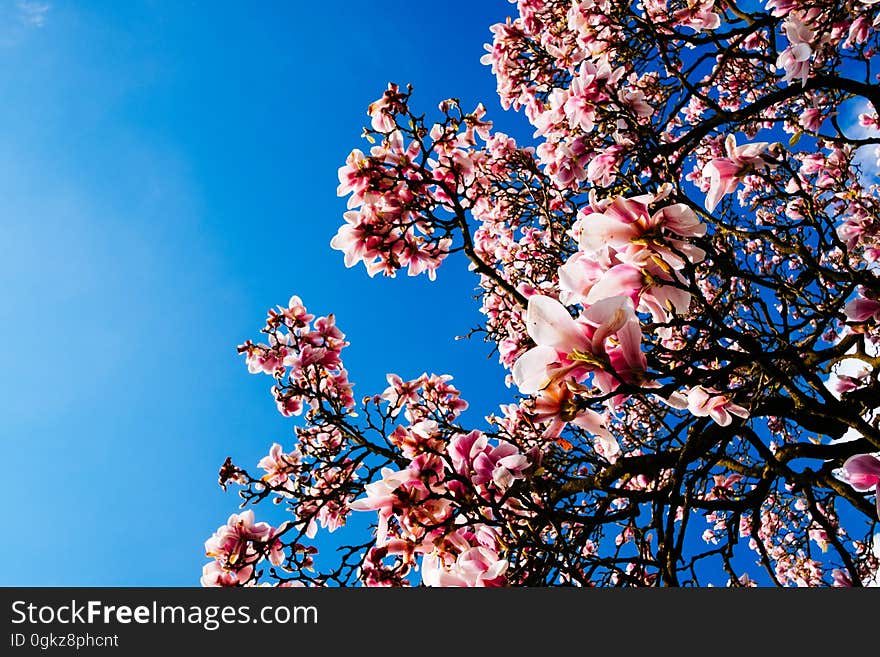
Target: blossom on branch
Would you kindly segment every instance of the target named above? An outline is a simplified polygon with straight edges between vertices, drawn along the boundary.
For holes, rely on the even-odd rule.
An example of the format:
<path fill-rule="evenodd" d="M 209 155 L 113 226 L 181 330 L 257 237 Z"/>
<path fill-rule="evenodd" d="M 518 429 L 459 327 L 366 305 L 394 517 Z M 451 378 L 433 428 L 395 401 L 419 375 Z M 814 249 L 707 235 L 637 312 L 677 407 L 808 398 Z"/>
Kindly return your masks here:
<path fill-rule="evenodd" d="M 858 493 L 876 493 L 880 476 L 880 366 L 880 191 L 863 149 L 876 147 L 880 3 L 864 0 L 730 4 L 715 1 L 520 0 L 515 17 L 493 26 L 484 61 L 495 75 L 500 104 L 523 115 L 522 135 L 497 132 L 483 102 L 469 108 L 450 98 L 426 112 L 414 106 L 412 89 L 391 83 L 367 108 L 366 149 L 354 149 L 338 171 L 338 195 L 348 199 L 332 244 L 346 267 L 363 266 L 370 276 L 428 275 L 463 261 L 473 275 L 481 321 L 467 334 L 485 340 L 509 392 L 482 420 L 449 374 L 388 373 L 383 385 L 356 398 L 344 356 L 348 342 L 332 314 L 316 317 L 297 296 L 269 312 L 261 338 L 238 347 L 251 373 L 268 375 L 277 409 L 295 422 L 294 439 L 275 442 L 252 473 L 227 459 L 220 471 L 221 486 L 237 485 L 244 511 L 234 515 L 207 541 L 203 585 L 521 586 L 854 586 L 876 583 L 880 563 L 871 534 L 879 512 Z M 278 527 L 256 522 L 250 507 L 270 500 L 292 518 Z M 339 551 L 325 551 L 323 537 L 332 531 Z M 738 203 L 715 211 L 733 193 Z M 352 512 L 371 524 L 349 523 Z"/>

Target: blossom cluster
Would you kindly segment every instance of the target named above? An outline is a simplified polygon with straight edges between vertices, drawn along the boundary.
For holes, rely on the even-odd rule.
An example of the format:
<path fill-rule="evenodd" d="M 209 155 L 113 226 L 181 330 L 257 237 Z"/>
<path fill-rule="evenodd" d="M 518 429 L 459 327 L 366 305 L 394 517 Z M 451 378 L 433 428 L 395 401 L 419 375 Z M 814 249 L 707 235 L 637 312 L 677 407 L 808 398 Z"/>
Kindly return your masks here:
<path fill-rule="evenodd" d="M 872 76 L 879 47 L 880 2 L 775 0 L 736 6 L 716 0 L 514 0 L 518 16 L 493 26 L 483 63 L 492 67 L 502 107 L 523 113 L 529 135 L 521 139 L 495 130 L 482 103 L 467 113 L 455 99 L 441 101 L 435 119 L 411 109 L 412 90 L 392 83 L 367 109 L 369 151 L 353 150 L 337 174 L 347 210 L 332 243 L 348 268 L 362 263 L 369 275 L 424 274 L 431 279 L 460 252 L 477 278 L 482 324 L 471 331 L 491 344 L 514 395 L 478 429 L 463 422 L 468 405 L 448 375 L 424 374 L 411 380 L 389 373 L 385 391 L 356 400 L 340 353 L 347 344 L 332 315 L 315 319 L 297 296 L 268 315 L 264 342 L 241 345 L 250 371 L 269 374 L 280 413 L 301 418 L 291 450 L 276 443 L 259 465 L 259 478 L 226 463 L 220 481 L 240 484 L 246 504 L 270 498 L 290 510 L 295 519 L 278 529 L 237 514 L 209 540 L 205 584 L 253 584 L 265 560 L 278 583 L 358 583 L 368 586 L 495 586 L 515 584 L 620 585 L 697 584 L 704 560 L 715 559 L 729 585 L 846 586 L 875 582 L 878 563 L 868 535 L 880 512 L 880 413 L 876 402 L 880 378 L 880 188 L 865 169 L 864 149 L 877 149 L 880 103 Z M 373 514 L 374 533 L 349 545 L 338 562 L 313 576 L 317 552 L 306 542 L 344 527 L 352 511 Z M 758 568 L 740 575 L 740 544 Z M 849 121 L 855 98 L 862 98 L 858 120 Z M 692 551 L 694 531 L 709 551 Z"/>

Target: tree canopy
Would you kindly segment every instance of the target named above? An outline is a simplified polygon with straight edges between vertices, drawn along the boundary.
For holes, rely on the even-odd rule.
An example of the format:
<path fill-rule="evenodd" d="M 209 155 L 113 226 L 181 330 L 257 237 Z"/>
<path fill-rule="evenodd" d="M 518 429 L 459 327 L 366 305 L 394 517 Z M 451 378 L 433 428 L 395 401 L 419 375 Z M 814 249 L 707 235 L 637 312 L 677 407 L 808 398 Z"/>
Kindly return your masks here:
<path fill-rule="evenodd" d="M 246 508 L 208 539 L 204 585 L 653 586 L 858 586 L 876 583 L 879 558 L 872 537 L 879 516 L 874 493 L 880 476 L 879 392 L 880 232 L 876 155 L 880 101 L 876 72 L 880 7 L 875 0 L 771 0 L 765 3 L 724 0 L 519 0 L 517 18 L 495 25 L 483 62 L 492 68 L 503 108 L 523 113 L 535 132 L 520 139 L 495 131 L 483 105 L 470 109 L 449 98 L 432 115 L 419 112 L 413 90 L 393 83 L 368 107 L 367 150 L 354 150 L 339 171 L 339 191 L 349 206 L 331 246 L 344 253 L 344 263 L 378 274 L 434 275 L 451 253 L 464 253 L 479 286 L 483 322 L 469 336 L 487 341 L 506 370 L 512 397 L 480 426 L 464 426 L 459 419 L 467 404 L 447 374 L 425 374 L 411 381 L 389 373 L 387 389 L 356 400 L 344 361 L 345 337 L 332 314 L 316 317 L 298 296 L 269 312 L 262 339 L 239 346 L 251 372 L 268 374 L 280 413 L 301 418 L 290 450 L 276 443 L 253 472 L 226 460 L 219 483 L 238 487 Z M 287 507 L 292 518 L 278 527 L 256 521 L 251 506 L 270 499 Z M 319 532 L 345 531 L 346 549 L 316 558 Z M 364 534 L 344 525 L 354 513 L 373 514 L 375 531 Z"/>

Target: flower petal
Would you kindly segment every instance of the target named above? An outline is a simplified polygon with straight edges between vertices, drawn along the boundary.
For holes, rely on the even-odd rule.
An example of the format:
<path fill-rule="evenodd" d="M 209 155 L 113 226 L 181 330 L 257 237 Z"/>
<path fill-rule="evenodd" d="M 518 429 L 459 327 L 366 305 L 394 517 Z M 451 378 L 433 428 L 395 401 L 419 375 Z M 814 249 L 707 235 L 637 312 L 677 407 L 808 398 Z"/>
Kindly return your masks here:
<path fill-rule="evenodd" d="M 566 308 L 558 300 L 542 295 L 534 295 L 529 297 L 526 322 L 528 332 L 537 345 L 552 347 L 567 354 L 574 349 L 583 349 L 587 342 L 583 331 L 579 324 L 573 319 Z"/>
<path fill-rule="evenodd" d="M 859 491 L 867 491 L 875 487 L 880 481 L 880 460 L 869 454 L 861 454 L 848 458 L 843 467 L 847 481 L 854 488 Z"/>
<path fill-rule="evenodd" d="M 526 352 L 518 358 L 513 367 L 512 372 L 514 381 L 522 394 L 530 395 L 535 394 L 548 385 L 550 380 L 547 373 L 548 366 L 558 360 L 557 351 L 551 347 L 540 345 Z"/>

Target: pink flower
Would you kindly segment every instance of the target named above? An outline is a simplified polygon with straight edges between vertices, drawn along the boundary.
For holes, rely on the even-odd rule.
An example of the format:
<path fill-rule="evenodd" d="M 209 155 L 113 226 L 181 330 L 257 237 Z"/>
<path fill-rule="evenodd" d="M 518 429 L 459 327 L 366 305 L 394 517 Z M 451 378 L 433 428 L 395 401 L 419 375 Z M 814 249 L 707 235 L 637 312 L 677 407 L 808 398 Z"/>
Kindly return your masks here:
<path fill-rule="evenodd" d="M 731 414 L 746 419 L 749 415 L 747 410 L 733 403 L 724 395 L 713 389 L 707 389 L 700 386 L 696 386 L 687 393 L 688 409 L 693 415 L 700 417 L 710 416 L 718 425 L 727 426 L 732 422 Z"/>
<path fill-rule="evenodd" d="M 378 252 L 377 246 L 381 245 L 382 238 L 372 235 L 372 225 L 366 221 L 364 213 L 360 211 L 349 211 L 342 214 L 345 222 L 338 230 L 336 235 L 332 238 L 330 244 L 333 249 L 343 251 L 345 266 L 350 268 L 362 260 L 366 261 L 374 259 Z"/>
<path fill-rule="evenodd" d="M 858 121 L 861 126 L 875 130 L 880 129 L 880 117 L 875 113 L 860 113 L 858 117 Z"/>
<path fill-rule="evenodd" d="M 860 295 L 847 303 L 844 309 L 844 312 L 850 321 L 859 322 L 863 322 L 872 319 L 875 321 L 880 321 L 880 301 L 868 298 Z"/>
<path fill-rule="evenodd" d="M 392 417 L 398 415 L 401 409 L 408 404 L 417 402 L 419 398 L 418 391 L 422 383 L 421 379 L 417 379 L 409 381 L 403 381 L 401 377 L 393 373 L 389 373 L 385 377 L 390 386 L 381 394 L 381 398 L 387 400 Z"/>
<path fill-rule="evenodd" d="M 795 79 L 800 79 L 803 85 L 805 84 L 810 72 L 810 59 L 812 51 L 809 45 L 804 43 L 791 45 L 782 52 L 777 59 L 776 64 L 777 68 L 783 68 L 786 72 L 784 79 L 789 82 Z"/>
<path fill-rule="evenodd" d="M 476 485 L 492 483 L 499 491 L 505 491 L 513 484 L 515 480 L 523 477 L 523 473 L 530 465 L 529 459 L 525 455 L 521 454 L 516 446 L 508 442 L 500 442 L 496 447 L 488 449 L 476 457 L 473 464 L 475 472 L 472 480 Z"/>
<path fill-rule="evenodd" d="M 638 311 L 651 313 L 655 322 L 665 322 L 669 320 L 671 311 L 681 315 L 688 311 L 691 299 L 690 293 L 675 286 L 672 276 L 654 260 L 648 260 L 641 268 L 628 264 L 619 264 L 608 269 L 596 283 L 590 287 L 585 299 L 585 304 L 593 304 L 603 299 L 615 296 L 624 296 L 630 298 Z"/>
<path fill-rule="evenodd" d="M 203 587 L 233 587 L 245 582 L 251 577 L 253 570 L 250 566 L 237 570 L 232 570 L 224 568 L 218 561 L 214 560 L 204 565 L 200 582 Z"/>
<path fill-rule="evenodd" d="M 798 6 L 798 0 L 769 0 L 765 8 L 768 10 L 772 10 L 772 15 L 776 17 L 782 17 L 789 13 L 790 11 Z"/>
<path fill-rule="evenodd" d="M 206 555 L 218 558 L 225 557 L 231 565 L 246 556 L 252 541 L 262 541 L 268 536 L 272 529 L 270 525 L 264 522 L 254 523 L 254 511 L 249 509 L 239 514 L 233 514 L 229 517 L 226 525 L 220 526 L 213 536 L 205 542 Z"/>
<path fill-rule="evenodd" d="M 805 130 L 815 132 L 820 129 L 823 118 L 819 109 L 814 107 L 805 108 L 798 120 L 798 124 Z"/>
<path fill-rule="evenodd" d="M 708 162 L 703 169 L 702 173 L 703 177 L 709 177 L 710 185 L 705 201 L 705 206 L 709 213 L 713 211 L 723 196 L 734 191 L 739 183 L 740 167 L 728 158 L 721 157 Z"/>
<path fill-rule="evenodd" d="M 426 555 L 423 560 L 422 567 L 422 581 L 426 586 L 439 587 L 499 587 L 507 584 L 504 575 L 509 565 L 507 560 L 501 559 L 495 551 L 487 547 L 479 546 L 470 548 L 459 554 L 454 563 L 447 566 L 439 555 Z"/>
<path fill-rule="evenodd" d="M 460 146 L 475 146 L 476 142 L 473 136 L 475 132 L 485 141 L 489 141 L 491 137 L 492 121 L 484 121 L 483 118 L 486 114 L 486 109 L 482 103 L 479 103 L 472 114 L 464 115 L 466 129 L 462 136 L 460 134 L 458 142 Z"/>
<path fill-rule="evenodd" d="M 847 482 L 860 492 L 864 492 L 875 488 L 880 480 L 880 459 L 870 454 L 860 454 L 849 458 L 844 464 L 843 468 Z"/>
<path fill-rule="evenodd" d="M 278 316 L 282 317 L 285 325 L 291 328 L 302 328 L 307 329 L 310 322 L 314 319 L 314 315 L 308 313 L 307 310 L 299 296 L 293 295 L 289 300 L 287 309 L 279 306 L 279 314 L 271 310 L 269 314 L 271 319 Z"/>
<path fill-rule="evenodd" d="M 607 262 L 603 262 L 601 258 L 583 251 L 578 251 L 570 257 L 558 270 L 560 293 L 560 301 L 566 304 L 585 303 L 587 296 L 592 288 L 600 279 L 609 266 Z"/>
<path fill-rule="evenodd" d="M 639 117 L 648 117 L 653 115 L 655 111 L 653 107 L 646 101 L 644 92 L 638 89 L 624 88 L 619 91 L 618 95 L 621 102 L 631 110 Z"/>
<path fill-rule="evenodd" d="M 640 293 L 645 284 L 643 273 L 639 268 L 629 264 L 620 264 L 609 268 L 591 288 L 585 299 L 587 304 L 593 304 L 603 299 L 620 295 L 630 298 L 636 306 L 639 301 Z"/>
<path fill-rule="evenodd" d="M 684 254 L 692 263 L 700 262 L 705 255 L 702 250 L 687 241 L 678 239 L 662 233 L 671 233 L 683 238 L 698 237 L 706 234 L 706 225 L 699 221 L 694 212 L 684 204 L 675 204 L 663 207 L 651 214 L 647 208 L 655 200 L 653 195 L 642 195 L 630 198 L 616 197 L 597 211 L 580 214 L 577 223 L 579 234 L 579 248 L 586 253 L 595 254 L 606 252 L 608 248 L 614 249 L 618 259 L 633 264 L 641 264 L 655 253 L 674 269 L 681 269 L 685 264 L 678 253 Z"/>
<path fill-rule="evenodd" d="M 338 169 L 338 176 L 339 184 L 337 188 L 337 195 L 341 197 L 348 194 L 352 194 L 347 203 L 349 210 L 363 203 L 363 193 L 368 186 L 372 175 L 370 168 L 371 162 L 360 149 L 353 149 L 346 159 L 346 164 Z"/>
<path fill-rule="evenodd" d="M 584 429 L 601 441 L 603 454 L 610 459 L 621 451 L 617 441 L 606 427 L 607 416 L 587 408 L 578 408 L 572 391 L 569 384 L 561 382 L 554 382 L 539 392 L 534 405 L 535 412 L 533 416 L 536 422 L 550 422 L 543 434 L 544 438 L 558 439 L 566 424 L 570 422 Z"/>
<path fill-rule="evenodd" d="M 805 84 L 810 72 L 810 59 L 813 53 L 811 43 L 815 37 L 813 31 L 805 25 L 797 14 L 790 14 L 783 27 L 790 45 L 777 57 L 776 67 L 785 69 L 784 81 L 790 82 L 795 79 L 800 79 L 802 85 Z"/>
<path fill-rule="evenodd" d="M 743 480 L 743 476 L 739 474 L 730 474 L 728 475 L 713 475 L 714 485 L 707 497 L 709 499 L 729 499 L 734 492 L 733 486 Z"/>
<path fill-rule="evenodd" d="M 519 449 L 511 443 L 502 441 L 496 447 L 491 447 L 486 436 L 477 430 L 467 433 L 458 435 L 451 440 L 447 450 L 452 462 L 453 469 L 457 474 L 471 479 L 476 486 L 492 484 L 500 491 L 506 491 L 515 480 L 523 477 L 523 473 L 531 464 L 528 457 L 520 453 Z"/>
<path fill-rule="evenodd" d="M 686 8 L 676 11 L 673 15 L 674 18 L 680 25 L 689 27 L 698 32 L 717 29 L 721 24 L 720 15 L 714 11 L 714 0 L 688 0 Z"/>
<path fill-rule="evenodd" d="M 529 297 L 526 322 L 528 333 L 537 346 L 526 352 L 513 364 L 513 379 L 523 394 L 535 394 L 554 381 L 566 378 L 581 380 L 590 372 L 603 369 L 603 363 L 625 380 L 635 380 L 645 368 L 645 358 L 640 349 L 641 331 L 631 300 L 621 296 L 604 299 L 584 310 L 578 320 L 574 320 L 564 306 L 553 298 L 541 295 Z M 596 384 L 606 391 L 613 388 L 614 376 L 606 372 L 597 372 Z"/>
<path fill-rule="evenodd" d="M 408 427 L 398 426 L 388 437 L 391 442 L 400 448 L 404 456 L 413 460 L 420 453 L 435 451 L 442 448 L 445 443 L 439 436 L 437 421 L 431 420 L 422 420 Z"/>
<path fill-rule="evenodd" d="M 269 546 L 268 559 L 273 566 L 280 566 L 286 559 L 286 554 L 284 550 L 284 546 L 281 540 L 277 536 L 286 529 L 286 524 L 276 529 L 272 529 L 267 539 Z"/>
<path fill-rule="evenodd" d="M 709 212 L 713 211 L 723 196 L 734 191 L 742 178 L 752 171 L 763 169 L 769 163 L 761 156 L 768 146 L 767 142 L 758 142 L 737 146 L 735 135 L 729 134 L 725 141 L 725 149 L 727 156 L 713 159 L 703 167 L 702 176 L 710 178 L 710 186 L 705 205 Z"/>
<path fill-rule="evenodd" d="M 871 23 L 866 16 L 863 15 L 856 18 L 851 25 L 845 44 L 851 48 L 853 43 L 858 44 L 864 43 L 870 34 L 871 27 Z"/>
<path fill-rule="evenodd" d="M 239 351 L 246 351 L 246 361 L 249 373 L 262 373 L 273 375 L 280 370 L 284 370 L 284 360 L 288 354 L 288 350 L 286 346 L 270 335 L 269 345 L 263 344 L 253 344 L 249 342 L 239 347 Z"/>
<path fill-rule="evenodd" d="M 228 586 L 248 582 L 253 572 L 253 565 L 262 559 L 265 544 L 272 539 L 276 532 L 268 523 L 254 523 L 254 511 L 249 509 L 239 514 L 232 514 L 225 525 L 219 527 L 215 533 L 205 543 L 206 556 L 214 557 L 214 561 L 206 565 L 203 570 L 202 582 L 203 586 Z M 269 548 L 271 553 L 275 548 Z"/>
<path fill-rule="evenodd" d="M 837 587 L 844 587 L 849 588 L 853 586 L 852 582 L 848 574 L 840 569 L 836 568 L 832 570 L 832 586 Z"/>
<path fill-rule="evenodd" d="M 365 485 L 365 490 L 367 497 L 353 501 L 348 505 L 352 510 L 359 511 L 378 510 L 378 521 L 376 545 L 381 547 L 386 539 L 388 528 L 388 522 L 391 517 L 394 503 L 397 498 L 394 494 L 397 489 L 406 482 L 413 480 L 418 475 L 411 469 L 395 471 L 386 467 L 381 470 L 382 479 Z"/>
<path fill-rule="evenodd" d="M 261 459 L 257 466 L 268 473 L 261 478 L 270 486 L 275 487 L 285 484 L 289 479 L 290 475 L 296 473 L 299 469 L 301 458 L 301 454 L 295 450 L 288 454 L 284 453 L 281 445 L 277 443 L 273 443 L 269 454 Z"/>
<path fill-rule="evenodd" d="M 452 462 L 453 470 L 457 473 L 463 476 L 468 477 L 473 466 L 474 460 L 487 449 L 488 439 L 482 432 L 475 430 L 465 434 L 460 434 L 455 436 L 448 445 L 447 452 Z"/>
<path fill-rule="evenodd" d="M 651 313 L 655 322 L 667 322 L 672 311 L 678 314 L 686 313 L 689 308 L 691 299 L 690 293 L 675 286 L 671 275 L 658 265 L 655 260 L 647 260 L 641 268 L 628 264 L 618 264 L 609 269 L 593 284 L 588 289 L 586 296 L 577 300 L 589 305 L 613 296 L 624 296 L 630 298 L 638 311 Z"/>
<path fill-rule="evenodd" d="M 590 161 L 586 171 L 588 180 L 604 187 L 606 187 L 613 182 L 616 170 L 619 163 L 620 155 L 624 149 L 623 145 L 615 144 L 599 154 Z"/>
<path fill-rule="evenodd" d="M 845 479 L 856 491 L 863 492 L 874 490 L 878 518 L 880 518 L 880 497 L 877 487 L 880 482 L 880 459 L 870 454 L 860 454 L 848 458 L 843 466 L 843 474 Z"/>
<path fill-rule="evenodd" d="M 593 129 L 597 106 L 608 99 L 605 89 L 613 86 L 618 82 L 624 71 L 622 67 L 613 71 L 605 60 L 594 61 L 586 58 L 581 64 L 576 75 L 572 80 L 568 95 L 562 107 L 567 118 L 571 129 L 578 127 L 585 132 L 589 132 Z"/>
<path fill-rule="evenodd" d="M 402 96 L 397 85 L 393 83 L 389 83 L 388 88 L 381 97 L 369 105 L 367 112 L 371 119 L 372 128 L 377 131 L 386 133 L 394 130 L 396 126 L 394 115 L 402 110 Z"/>

